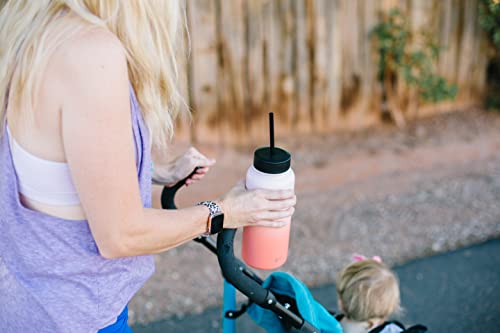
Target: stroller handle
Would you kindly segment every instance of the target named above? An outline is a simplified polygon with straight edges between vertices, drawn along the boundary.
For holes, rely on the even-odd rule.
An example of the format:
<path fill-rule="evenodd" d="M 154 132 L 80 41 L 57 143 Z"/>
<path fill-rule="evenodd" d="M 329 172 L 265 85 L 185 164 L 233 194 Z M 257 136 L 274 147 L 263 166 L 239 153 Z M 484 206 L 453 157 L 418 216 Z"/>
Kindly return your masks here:
<path fill-rule="evenodd" d="M 163 209 L 168 209 L 170 210 L 177 209 L 175 202 L 175 196 L 177 192 L 182 186 L 186 185 L 186 181 L 194 175 L 200 167 L 196 167 L 188 176 L 181 180 L 171 187 L 164 186 L 161 196 L 161 204 Z"/>
<path fill-rule="evenodd" d="M 270 310 L 282 317 L 286 318 L 289 325 L 299 329 L 299 332 L 310 332 L 317 333 L 317 329 L 304 320 L 278 301 L 273 293 L 261 286 L 262 280 L 255 275 L 252 271 L 247 268 L 245 264 L 235 257 L 233 247 L 236 229 L 225 229 L 217 236 L 217 254 L 220 267 L 224 278 L 246 296 L 248 297 L 250 301 L 262 307 Z"/>
<path fill-rule="evenodd" d="M 268 301 L 275 301 L 274 297 L 270 298 L 271 294 L 251 277 L 250 277 L 245 274 L 246 266 L 238 259 L 234 255 L 234 251 L 233 246 L 236 229 L 225 229 L 217 236 L 218 261 L 224 277 L 231 284 L 244 294 L 253 302 L 263 307 L 269 307 Z"/>
<path fill-rule="evenodd" d="M 248 297 L 250 301 L 262 307 L 272 311 L 282 318 L 286 318 L 286 322 L 293 327 L 299 332 L 308 333 L 316 333 L 320 331 L 296 314 L 287 307 L 280 303 L 272 292 L 261 286 L 263 281 L 239 259 L 234 256 L 234 238 L 236 233 L 236 229 L 225 229 L 217 236 L 217 243 L 210 237 L 205 237 L 201 236 L 193 240 L 203 244 L 212 252 L 217 255 L 220 268 L 225 279 L 246 296 Z M 164 187 L 161 196 L 161 204 L 163 209 L 177 209 L 175 202 L 175 194 L 200 167 L 196 167 L 188 176 L 171 187 Z"/>

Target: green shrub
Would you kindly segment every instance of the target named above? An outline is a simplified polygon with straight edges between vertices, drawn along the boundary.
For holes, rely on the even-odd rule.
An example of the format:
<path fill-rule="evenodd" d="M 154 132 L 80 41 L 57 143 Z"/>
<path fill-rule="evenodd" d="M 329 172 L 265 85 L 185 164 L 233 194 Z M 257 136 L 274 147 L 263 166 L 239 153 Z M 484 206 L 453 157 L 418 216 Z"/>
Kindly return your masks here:
<path fill-rule="evenodd" d="M 413 33 L 410 28 L 409 23 L 397 7 L 384 16 L 381 22 L 371 31 L 379 56 L 379 79 L 386 91 L 388 85 L 387 79 L 392 86 L 398 80 L 402 78 L 408 86 L 416 88 L 420 99 L 426 102 L 436 102 L 448 99 L 455 99 L 457 92 L 457 85 L 450 84 L 442 77 L 436 74 L 434 64 L 438 57 L 441 49 L 430 32 L 422 31 Z M 414 40 L 420 43 L 411 45 Z"/>
<path fill-rule="evenodd" d="M 488 34 L 491 42 L 496 48 L 500 48 L 500 2 L 496 2 L 492 0 L 480 0 L 479 5 L 479 23 Z"/>
<path fill-rule="evenodd" d="M 487 34 L 490 45 L 489 59 L 487 69 L 487 89 L 485 99 L 485 104 L 486 108 L 500 111 L 500 28 L 500 2 L 495 2 L 491 0 L 481 0 L 479 3 L 479 22 Z"/>

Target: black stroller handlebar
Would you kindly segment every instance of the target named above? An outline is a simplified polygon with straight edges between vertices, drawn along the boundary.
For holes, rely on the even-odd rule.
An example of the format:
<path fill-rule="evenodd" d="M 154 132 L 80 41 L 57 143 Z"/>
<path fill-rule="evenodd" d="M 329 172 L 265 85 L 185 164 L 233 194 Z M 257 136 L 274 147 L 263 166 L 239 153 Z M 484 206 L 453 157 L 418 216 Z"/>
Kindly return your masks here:
<path fill-rule="evenodd" d="M 262 307 L 273 311 L 278 315 L 286 318 L 288 324 L 296 328 L 307 329 L 299 332 L 318 332 L 315 328 L 305 322 L 302 318 L 291 311 L 277 300 L 274 294 L 265 288 L 261 286 L 262 281 L 253 271 L 249 270 L 243 262 L 235 257 L 233 247 L 236 229 L 224 229 L 217 238 L 218 259 L 224 278 L 241 292 L 248 297 L 250 301 Z M 306 330 L 312 328 L 313 330 Z"/>
<path fill-rule="evenodd" d="M 274 301 L 269 296 L 268 290 L 262 287 L 261 284 L 245 274 L 246 266 L 238 259 L 234 255 L 233 245 L 236 232 L 236 229 L 225 229 L 218 235 L 217 239 L 218 259 L 224 278 L 241 292 L 246 295 L 253 302 L 264 307 L 268 307 L 267 301 Z"/>
<path fill-rule="evenodd" d="M 196 167 L 188 176 L 181 180 L 171 187 L 164 186 L 164 188 L 161 195 L 161 204 L 163 209 L 177 209 L 176 205 L 175 204 L 175 196 L 177 192 L 180 188 L 186 184 L 187 180 L 193 176 L 197 171 L 200 167 Z"/>
<path fill-rule="evenodd" d="M 239 259 L 234 256 L 234 238 L 236 233 L 236 229 L 225 229 L 217 236 L 217 244 L 212 238 L 200 236 L 194 240 L 202 244 L 212 252 L 217 255 L 220 268 L 225 279 L 246 296 L 248 297 L 250 301 L 264 308 L 271 310 L 281 318 L 287 326 L 295 328 L 297 332 L 312 333 L 320 332 L 316 328 L 289 309 L 288 304 L 282 305 L 272 292 L 261 286 L 263 281 Z M 191 174 L 171 187 L 164 187 L 161 197 L 162 208 L 167 209 L 177 209 L 175 202 L 175 197 L 176 193 L 186 182 L 192 175 L 196 173 L 199 167 L 196 167 Z"/>

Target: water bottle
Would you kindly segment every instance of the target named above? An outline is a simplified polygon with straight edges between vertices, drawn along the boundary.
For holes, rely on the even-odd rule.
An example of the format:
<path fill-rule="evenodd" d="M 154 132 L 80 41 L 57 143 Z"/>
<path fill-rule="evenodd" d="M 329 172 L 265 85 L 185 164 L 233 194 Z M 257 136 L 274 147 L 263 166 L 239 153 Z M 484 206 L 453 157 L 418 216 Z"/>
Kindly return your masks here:
<path fill-rule="evenodd" d="M 242 252 L 242 257 L 246 264 L 254 268 L 265 270 L 270 270 L 278 268 L 284 264 L 288 255 L 289 240 L 290 234 L 291 218 L 282 220 L 288 224 L 279 228 L 256 226 L 250 226 L 244 227 L 243 233 Z M 274 146 L 274 121 L 273 114 L 270 112 L 270 146 L 257 149 L 254 154 L 253 164 L 248 170 L 246 176 L 246 187 L 248 190 L 259 189 L 293 189 L 295 184 L 295 176 L 291 166 L 291 157 L 290 153 L 283 149 Z"/>

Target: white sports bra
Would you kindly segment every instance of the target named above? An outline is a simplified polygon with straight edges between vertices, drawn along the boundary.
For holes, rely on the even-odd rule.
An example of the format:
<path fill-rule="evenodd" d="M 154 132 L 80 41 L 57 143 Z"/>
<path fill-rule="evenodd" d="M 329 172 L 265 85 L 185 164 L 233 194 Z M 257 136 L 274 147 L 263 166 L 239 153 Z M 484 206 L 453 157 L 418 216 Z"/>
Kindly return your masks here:
<path fill-rule="evenodd" d="M 6 129 L 12 153 L 13 164 L 17 175 L 20 193 L 30 199 L 44 204 L 65 206 L 74 205 L 80 205 L 80 200 L 77 192 L 72 180 L 69 167 L 67 163 L 53 161 L 42 159 L 30 153 L 18 144 L 11 134 L 7 124 Z"/>

